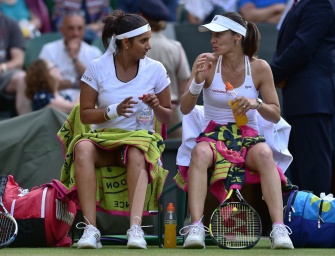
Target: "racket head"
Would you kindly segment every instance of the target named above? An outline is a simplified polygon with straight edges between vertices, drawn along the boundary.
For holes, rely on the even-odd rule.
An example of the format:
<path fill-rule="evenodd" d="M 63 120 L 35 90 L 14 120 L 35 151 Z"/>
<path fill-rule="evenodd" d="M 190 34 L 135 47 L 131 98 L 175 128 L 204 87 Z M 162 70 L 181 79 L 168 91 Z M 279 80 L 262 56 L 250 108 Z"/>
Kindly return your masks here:
<path fill-rule="evenodd" d="M 243 198 L 238 196 L 241 201 L 239 202 L 229 202 L 226 200 L 218 207 L 214 211 L 210 219 L 210 223 L 209 228 L 211 237 L 219 247 L 227 249 L 246 249 L 251 248 L 257 244 L 262 234 L 262 226 L 260 218 L 258 214 Z"/>
<path fill-rule="evenodd" d="M 0 249 L 6 247 L 12 243 L 15 239 L 17 235 L 18 231 L 18 226 L 16 220 L 9 214 L 5 211 L 4 212 L 0 212 Z"/>
<path fill-rule="evenodd" d="M 8 178 L 7 176 L 0 176 L 0 249 L 5 247 L 11 244 L 15 239 L 18 232 L 18 226 L 16 221 L 8 212 L 4 206 L 2 202 L 2 197 L 4 193 Z"/>
<path fill-rule="evenodd" d="M 0 176 L 0 201 L 2 204 L 2 197 L 5 191 L 6 186 L 8 179 L 8 177 L 4 175 Z"/>

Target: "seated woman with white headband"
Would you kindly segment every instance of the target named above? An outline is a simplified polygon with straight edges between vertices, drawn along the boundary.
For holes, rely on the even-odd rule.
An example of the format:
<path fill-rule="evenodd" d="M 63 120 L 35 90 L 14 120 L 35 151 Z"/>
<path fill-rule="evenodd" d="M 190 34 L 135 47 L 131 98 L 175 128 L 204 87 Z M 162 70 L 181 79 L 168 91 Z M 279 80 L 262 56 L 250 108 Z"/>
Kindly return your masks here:
<path fill-rule="evenodd" d="M 222 202 L 227 194 L 227 190 L 233 186 L 226 187 L 225 179 L 235 171 L 240 173 L 248 170 L 259 175 L 263 196 L 268 208 L 273 224 L 273 229 L 270 235 L 271 241 L 271 248 L 275 249 L 279 248 L 294 249 L 289 235 L 291 231 L 283 223 L 283 206 L 281 182 L 286 185 L 281 169 L 275 165 L 270 147 L 266 144 L 263 136 L 259 136 L 257 118 L 257 112 L 266 120 L 276 123 L 280 120 L 280 107 L 270 67 L 266 61 L 256 58 L 260 37 L 259 31 L 254 23 L 245 21 L 240 14 L 233 12 L 228 12 L 221 15 L 216 15 L 210 23 L 198 27 L 200 32 L 210 31 L 213 52 L 200 54 L 194 62 L 191 76 L 186 89 L 181 98 L 181 111 L 185 116 L 194 109 L 199 95 L 203 91 L 204 109 L 204 120 L 202 124 L 202 132 L 196 139 L 197 145 L 193 148 L 189 165 L 185 168 L 180 168 L 175 178 L 177 185 L 188 192 L 188 201 L 192 224 L 180 230 L 181 235 L 186 235 L 183 248 L 205 248 L 205 233 L 208 229 L 202 223 L 205 201 L 208 185 L 210 186 L 210 191 Z M 228 102 L 225 85 L 229 81 L 239 95 L 230 105 L 236 105 L 232 110 Z M 233 115 L 244 115 L 245 113 L 249 122 L 245 125 L 237 126 Z M 263 102 L 259 97 L 261 93 Z"/>
<path fill-rule="evenodd" d="M 117 10 L 103 19 L 104 27 L 102 35 L 102 40 L 107 50 L 101 57 L 92 61 L 81 78 L 80 117 L 83 124 L 91 124 L 92 130 L 96 130 L 114 145 L 104 146 L 96 143 L 89 138 L 80 139 L 74 146 L 74 164 L 75 182 L 78 194 L 80 206 L 85 220 L 83 237 L 77 242 L 78 248 L 101 248 L 100 237 L 100 232 L 96 227 L 96 177 L 95 168 L 107 166 L 119 166 L 126 167 L 127 173 L 127 185 L 129 198 L 130 220 L 130 227 L 127 233 L 128 241 L 127 248 L 141 248 L 146 249 L 146 243 L 141 226 L 141 222 L 148 183 L 152 182 L 155 173 L 162 169 L 160 165 L 159 157 L 154 161 L 148 157 L 148 151 L 162 152 L 159 142 L 163 140 L 159 133 L 143 130 L 136 130 L 136 110 L 142 101 L 153 109 L 154 115 L 158 121 L 165 124 L 170 121 L 172 115 L 169 84 L 170 80 L 164 67 L 161 63 L 146 57 L 146 54 L 151 47 L 149 42 L 151 31 L 149 24 L 143 17 L 135 14 L 125 14 L 122 10 Z M 136 144 L 130 142 L 129 136 L 142 139 Z M 127 134 L 128 138 L 123 138 L 122 134 Z M 146 146 L 140 145 L 142 141 Z"/>

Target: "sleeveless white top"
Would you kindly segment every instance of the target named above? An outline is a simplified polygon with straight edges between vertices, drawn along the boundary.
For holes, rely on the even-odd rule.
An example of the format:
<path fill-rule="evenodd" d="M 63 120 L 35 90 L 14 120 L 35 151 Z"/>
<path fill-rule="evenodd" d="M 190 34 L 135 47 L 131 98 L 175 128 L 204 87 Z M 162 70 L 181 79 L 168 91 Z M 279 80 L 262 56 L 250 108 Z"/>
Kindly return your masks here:
<path fill-rule="evenodd" d="M 212 83 L 209 88 L 203 88 L 204 112 L 204 121 L 202 127 L 202 131 L 207 127 L 208 123 L 212 120 L 219 124 L 225 125 L 229 122 L 235 122 L 235 120 L 231 108 L 228 104 L 226 93 L 225 85 L 222 79 L 221 71 L 222 55 L 218 58 L 216 69 Z M 253 82 L 251 72 L 250 64 L 248 56 L 245 56 L 245 79 L 243 84 L 239 87 L 234 89 L 239 96 L 243 96 L 247 98 L 258 98 L 259 93 L 256 89 Z M 247 125 L 258 131 L 258 127 L 256 113 L 257 115 L 257 110 L 252 109 L 247 111 L 248 123 Z"/>

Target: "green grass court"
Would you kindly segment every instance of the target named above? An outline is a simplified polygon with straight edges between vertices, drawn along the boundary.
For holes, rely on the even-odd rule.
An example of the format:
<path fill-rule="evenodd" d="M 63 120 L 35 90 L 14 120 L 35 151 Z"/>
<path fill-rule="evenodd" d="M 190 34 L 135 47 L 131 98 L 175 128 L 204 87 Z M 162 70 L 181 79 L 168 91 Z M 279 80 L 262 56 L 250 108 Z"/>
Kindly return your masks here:
<path fill-rule="evenodd" d="M 335 251 L 334 249 L 301 248 L 292 250 L 270 250 L 270 242 L 267 237 L 263 237 L 256 246 L 250 249 L 240 250 L 230 250 L 222 249 L 217 246 L 211 244 L 209 239 L 207 246 L 205 250 L 188 249 L 188 250 L 181 248 L 182 239 L 178 239 L 178 245 L 176 249 L 168 249 L 160 248 L 156 245 L 152 245 L 154 238 L 149 238 L 148 241 L 149 246 L 147 250 L 133 250 L 127 249 L 125 245 L 109 245 L 104 244 L 102 249 L 92 250 L 79 250 L 75 247 L 59 248 L 8 248 L 0 249 L 0 256 L 7 256 L 44 255 L 51 256 L 70 255 L 68 256 L 77 255 L 106 255 L 110 256 L 114 255 L 119 256 L 137 255 L 154 256 L 162 256 L 166 255 L 171 256 L 179 256 L 208 255 L 212 256 L 216 255 L 229 256 L 238 255 L 249 256 L 268 255 L 266 256 L 277 255 L 282 255 L 307 256 L 311 255 L 322 256 L 334 255 Z M 207 245 L 207 238 L 206 243 Z"/>

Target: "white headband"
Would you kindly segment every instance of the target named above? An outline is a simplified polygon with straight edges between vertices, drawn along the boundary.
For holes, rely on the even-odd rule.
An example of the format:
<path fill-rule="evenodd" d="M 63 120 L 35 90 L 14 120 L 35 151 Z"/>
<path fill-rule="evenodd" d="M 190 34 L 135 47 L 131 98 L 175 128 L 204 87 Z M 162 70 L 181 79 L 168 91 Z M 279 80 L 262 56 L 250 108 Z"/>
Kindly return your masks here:
<path fill-rule="evenodd" d="M 119 35 L 113 35 L 110 41 L 109 46 L 106 52 L 112 53 L 115 51 L 116 47 L 116 39 L 121 40 L 121 39 L 134 37 L 142 34 L 151 30 L 151 28 L 149 24 L 146 24 L 146 25 Z"/>
<path fill-rule="evenodd" d="M 200 25 L 197 29 L 201 32 L 211 31 L 216 32 L 222 32 L 230 29 L 231 30 L 240 34 L 245 37 L 247 29 L 238 23 L 228 18 L 221 15 L 215 15 L 213 19 L 210 23 L 204 25 Z"/>
<path fill-rule="evenodd" d="M 143 26 L 138 28 L 122 34 L 114 36 L 117 38 L 115 39 L 121 40 L 121 39 L 134 37 L 142 34 L 146 32 L 151 30 L 151 28 L 149 24 L 147 24 Z"/>

